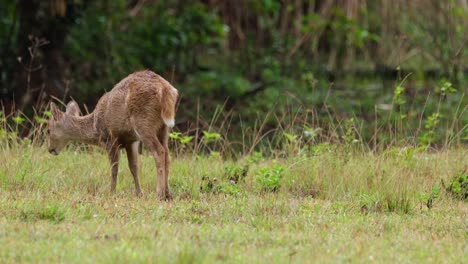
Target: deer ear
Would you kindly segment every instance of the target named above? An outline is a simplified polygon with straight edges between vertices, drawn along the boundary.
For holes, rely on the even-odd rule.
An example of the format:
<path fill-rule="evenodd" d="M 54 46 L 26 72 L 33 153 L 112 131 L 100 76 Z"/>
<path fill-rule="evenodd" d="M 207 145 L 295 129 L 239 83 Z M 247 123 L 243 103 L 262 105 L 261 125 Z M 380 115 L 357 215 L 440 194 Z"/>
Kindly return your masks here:
<path fill-rule="evenodd" d="M 67 104 L 66 109 L 66 114 L 73 116 L 79 116 L 80 114 L 80 109 L 78 105 L 75 101 L 71 101 Z"/>
<path fill-rule="evenodd" d="M 61 118 L 63 114 L 58 108 L 54 102 L 51 102 L 50 108 L 52 115 L 53 119 L 56 121 L 60 120 L 60 118 Z"/>

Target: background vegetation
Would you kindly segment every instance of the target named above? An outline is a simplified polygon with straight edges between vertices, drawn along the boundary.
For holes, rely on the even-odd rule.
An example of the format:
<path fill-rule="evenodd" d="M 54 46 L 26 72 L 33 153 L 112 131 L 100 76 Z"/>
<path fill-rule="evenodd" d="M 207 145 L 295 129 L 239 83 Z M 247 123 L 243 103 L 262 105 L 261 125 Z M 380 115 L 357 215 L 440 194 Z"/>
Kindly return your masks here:
<path fill-rule="evenodd" d="M 357 128 L 361 139 L 374 147 L 380 144 L 396 143 L 393 134 L 400 134 L 405 143 L 444 144 L 461 131 L 457 141 L 466 140 L 466 110 L 468 5 L 466 0 L 417 0 L 413 1 L 321 0 L 249 0 L 229 1 L 127 0 L 105 1 L 71 0 L 22 0 L 12 1 L 2 0 L 0 7 L 0 97 L 7 116 L 20 110 L 32 118 L 34 109 L 42 109 L 52 96 L 65 101 L 72 97 L 91 111 L 99 97 L 127 74 L 140 69 L 149 68 L 171 81 L 182 93 L 176 128 L 197 140 L 203 136 L 202 130 L 221 130 L 231 137 L 238 139 L 243 127 L 253 127 L 259 118 L 264 122 L 260 132 L 265 133 L 283 126 L 297 134 L 305 133 L 305 127 L 317 129 L 315 141 L 339 141 L 346 133 L 336 130 L 336 125 L 347 123 Z M 222 127 L 227 119 L 230 126 Z M 29 129 L 22 132 L 27 137 Z"/>
<path fill-rule="evenodd" d="M 467 68 L 468 42 L 468 4 L 466 0 L 235 0 L 112 0 L 95 1 L 87 0 L 0 0 L 0 254 L 0 262 L 159 262 L 184 263 L 255 262 L 262 263 L 309 262 L 312 258 L 324 262 L 389 262 L 458 263 L 467 258 L 468 140 Z M 116 194 L 110 194 L 109 167 L 105 151 L 91 146 L 71 145 L 60 156 L 52 157 L 46 151 L 46 124 L 50 114 L 47 108 L 49 100 L 67 101 L 74 97 L 86 112 L 91 111 L 101 95 L 129 73 L 146 68 L 152 69 L 173 83 L 181 93 L 176 127 L 170 135 L 172 161 L 169 185 L 175 199 L 169 203 L 155 199 L 156 169 L 151 157 L 143 149 L 141 175 L 144 197 L 136 197 L 128 166 L 122 161 Z"/>

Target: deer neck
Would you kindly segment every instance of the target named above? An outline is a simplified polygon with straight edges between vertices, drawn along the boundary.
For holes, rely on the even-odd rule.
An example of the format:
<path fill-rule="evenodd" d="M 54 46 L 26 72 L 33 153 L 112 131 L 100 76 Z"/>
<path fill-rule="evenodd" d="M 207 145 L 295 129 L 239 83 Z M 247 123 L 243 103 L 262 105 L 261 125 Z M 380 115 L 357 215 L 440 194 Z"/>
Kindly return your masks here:
<path fill-rule="evenodd" d="M 85 116 L 71 116 L 67 121 L 67 130 L 69 131 L 69 135 L 70 139 L 74 141 L 79 142 L 90 144 L 99 144 L 99 134 L 97 130 L 94 125 L 94 112 Z"/>

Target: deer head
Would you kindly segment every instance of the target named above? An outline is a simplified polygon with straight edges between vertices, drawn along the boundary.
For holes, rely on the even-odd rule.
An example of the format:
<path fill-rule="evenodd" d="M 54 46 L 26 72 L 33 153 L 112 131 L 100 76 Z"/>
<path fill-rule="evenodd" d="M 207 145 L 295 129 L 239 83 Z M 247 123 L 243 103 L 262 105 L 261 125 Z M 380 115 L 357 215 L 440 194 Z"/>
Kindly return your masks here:
<path fill-rule="evenodd" d="M 49 153 L 54 155 L 58 155 L 66 146 L 70 141 L 72 132 L 71 129 L 73 129 L 68 126 L 69 122 L 68 121 L 73 117 L 80 116 L 80 110 L 78 105 L 75 101 L 70 101 L 66 107 L 66 112 L 60 111 L 58 107 L 52 101 L 51 106 L 51 116 L 48 122 L 48 132 L 49 136 L 48 149 Z"/>

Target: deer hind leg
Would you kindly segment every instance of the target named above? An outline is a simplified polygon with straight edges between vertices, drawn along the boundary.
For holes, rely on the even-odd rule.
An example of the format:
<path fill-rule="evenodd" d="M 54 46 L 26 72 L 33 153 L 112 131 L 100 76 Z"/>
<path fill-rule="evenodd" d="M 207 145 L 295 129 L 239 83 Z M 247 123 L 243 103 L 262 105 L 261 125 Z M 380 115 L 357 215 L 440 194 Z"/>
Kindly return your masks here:
<path fill-rule="evenodd" d="M 135 129 L 141 140 L 149 149 L 151 152 L 155 161 L 157 170 L 157 195 L 159 199 L 164 200 L 168 200 L 172 199 L 169 190 L 166 174 L 166 170 L 165 166 L 166 162 L 166 151 L 164 147 L 161 143 L 157 135 L 157 129 L 153 130 L 148 129 L 148 127 L 153 127 L 149 125 L 146 125 L 148 120 L 139 120 L 135 119 L 133 123 L 141 125 Z"/>
<path fill-rule="evenodd" d="M 169 184 L 168 186 L 169 178 L 170 157 L 169 153 L 168 142 L 168 140 L 169 128 L 165 125 L 163 125 L 160 129 L 160 130 L 158 134 L 158 138 L 161 143 L 164 150 L 164 156 L 163 160 L 165 183 L 166 192 L 169 193 Z"/>
<path fill-rule="evenodd" d="M 137 196 L 142 196 L 142 192 L 140 184 L 138 175 L 139 173 L 139 164 L 138 155 L 139 145 L 139 141 L 137 141 L 132 143 L 125 146 L 127 154 L 127 156 L 129 167 L 133 177 Z"/>
<path fill-rule="evenodd" d="M 109 158 L 111 170 L 111 192 L 114 193 L 116 189 L 118 170 L 118 169 L 120 157 L 119 145 L 114 142 L 109 142 L 107 148 L 107 150 Z"/>

